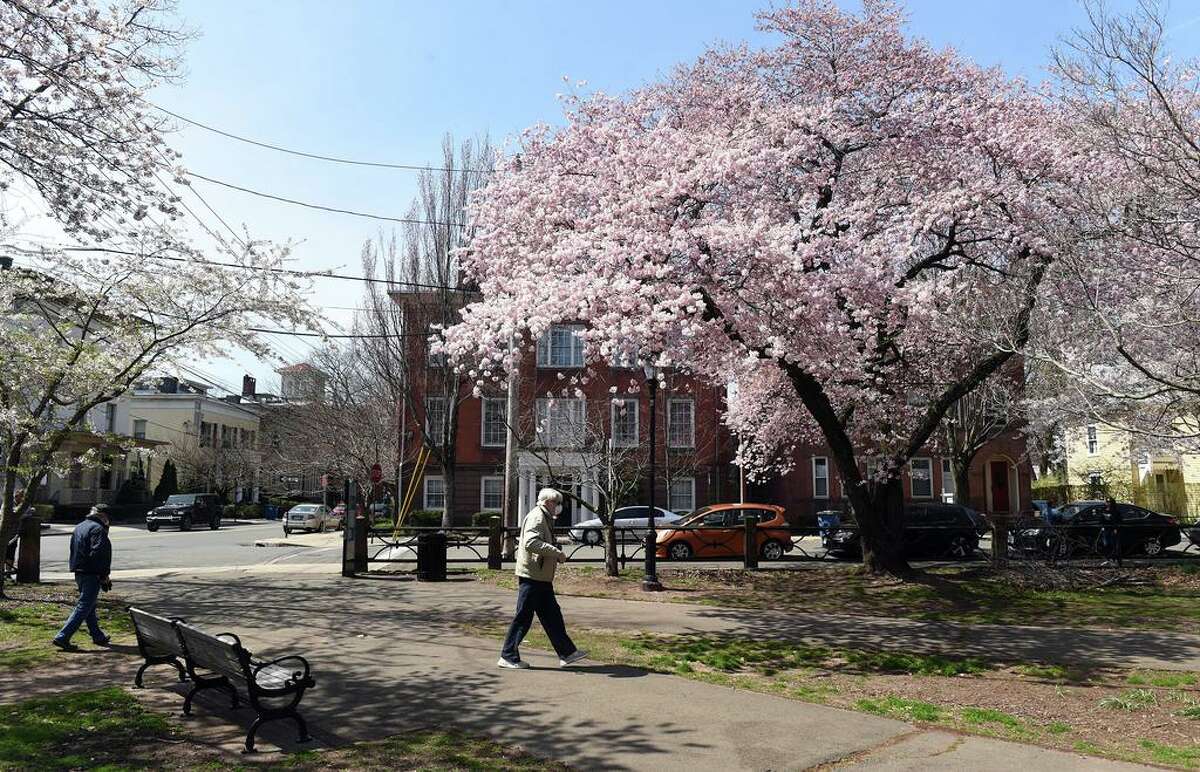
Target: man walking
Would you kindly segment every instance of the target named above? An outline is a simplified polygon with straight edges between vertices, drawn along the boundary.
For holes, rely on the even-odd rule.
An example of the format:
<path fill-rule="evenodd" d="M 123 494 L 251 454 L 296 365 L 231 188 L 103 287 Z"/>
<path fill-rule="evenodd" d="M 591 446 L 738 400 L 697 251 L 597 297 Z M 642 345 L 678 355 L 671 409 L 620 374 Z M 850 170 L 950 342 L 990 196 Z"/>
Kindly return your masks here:
<path fill-rule="evenodd" d="M 531 627 L 533 616 L 536 614 L 560 659 L 560 667 L 567 667 L 586 657 L 586 652 L 577 649 L 567 633 L 561 610 L 557 602 L 552 584 L 557 566 L 566 560 L 566 554 L 556 546 L 552 528 L 555 516 L 562 510 L 562 495 L 552 488 L 544 488 L 539 492 L 537 506 L 527 514 L 523 522 L 517 548 L 515 572 L 519 583 L 515 616 L 508 631 L 498 664 L 501 668 L 522 669 L 530 666 L 520 658 L 519 646 Z"/>
<path fill-rule="evenodd" d="M 80 625 L 86 622 L 92 641 L 99 646 L 107 646 L 110 638 L 101 630 L 96 612 L 100 590 L 110 590 L 110 574 L 112 549 L 108 534 L 109 526 L 108 506 L 100 504 L 93 507 L 88 515 L 74 530 L 70 544 L 70 568 L 74 573 L 79 595 L 78 602 L 65 624 L 52 641 L 53 645 L 64 650 L 77 649 L 70 641 Z"/>

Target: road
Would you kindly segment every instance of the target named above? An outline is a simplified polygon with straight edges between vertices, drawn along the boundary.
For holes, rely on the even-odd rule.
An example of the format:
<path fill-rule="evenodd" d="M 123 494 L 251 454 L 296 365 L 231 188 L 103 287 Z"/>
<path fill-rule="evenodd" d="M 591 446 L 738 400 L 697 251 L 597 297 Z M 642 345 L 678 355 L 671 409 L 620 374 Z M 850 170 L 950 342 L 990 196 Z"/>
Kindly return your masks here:
<path fill-rule="evenodd" d="M 216 531 L 206 529 L 183 532 L 171 528 L 151 533 L 142 525 L 113 525 L 110 532 L 114 555 L 114 572 L 220 567 L 241 568 L 290 562 L 305 563 L 327 562 L 335 565 L 339 557 L 340 535 L 330 534 L 329 545 L 256 547 L 254 542 L 282 537 L 280 523 L 273 521 L 227 521 Z M 42 572 L 53 576 L 67 573 L 71 526 L 57 524 L 42 534 Z"/>

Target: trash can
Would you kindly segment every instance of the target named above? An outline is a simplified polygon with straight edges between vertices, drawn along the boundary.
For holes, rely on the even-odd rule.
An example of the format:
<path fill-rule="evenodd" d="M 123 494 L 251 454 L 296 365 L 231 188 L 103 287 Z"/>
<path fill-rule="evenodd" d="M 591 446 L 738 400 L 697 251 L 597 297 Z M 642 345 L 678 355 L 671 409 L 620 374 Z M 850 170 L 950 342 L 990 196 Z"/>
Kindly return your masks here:
<path fill-rule="evenodd" d="M 278 506 L 271 504 L 264 505 L 264 515 L 265 519 L 270 520 L 278 519 Z"/>
<path fill-rule="evenodd" d="M 423 532 L 418 535 L 417 542 L 417 581 L 445 581 L 447 573 L 447 538 L 445 533 L 439 532 Z"/>
<path fill-rule="evenodd" d="M 816 519 L 820 535 L 823 539 L 828 536 L 831 531 L 839 526 L 841 522 L 841 512 L 837 510 L 824 510 L 816 513 Z"/>

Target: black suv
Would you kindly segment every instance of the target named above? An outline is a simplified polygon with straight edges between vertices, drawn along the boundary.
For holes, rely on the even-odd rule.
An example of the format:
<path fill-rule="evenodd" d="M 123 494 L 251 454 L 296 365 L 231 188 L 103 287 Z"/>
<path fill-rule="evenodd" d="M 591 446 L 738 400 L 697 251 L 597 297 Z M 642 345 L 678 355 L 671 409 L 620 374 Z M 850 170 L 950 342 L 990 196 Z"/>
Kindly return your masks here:
<path fill-rule="evenodd" d="M 906 558 L 918 557 L 963 559 L 971 556 L 978 550 L 980 537 L 987 530 L 978 513 L 963 505 L 935 503 L 913 503 L 904 506 L 904 542 L 903 551 Z M 857 528 L 851 530 L 834 526 L 821 539 L 827 552 L 835 556 L 856 557 L 861 555 L 861 544 Z"/>
<path fill-rule="evenodd" d="M 151 510 L 146 517 L 148 531 L 157 531 L 161 525 L 176 525 L 183 531 L 191 530 L 194 524 L 206 525 L 214 531 L 221 526 L 221 508 L 218 496 L 211 494 L 177 494 L 171 496 L 161 505 Z"/>

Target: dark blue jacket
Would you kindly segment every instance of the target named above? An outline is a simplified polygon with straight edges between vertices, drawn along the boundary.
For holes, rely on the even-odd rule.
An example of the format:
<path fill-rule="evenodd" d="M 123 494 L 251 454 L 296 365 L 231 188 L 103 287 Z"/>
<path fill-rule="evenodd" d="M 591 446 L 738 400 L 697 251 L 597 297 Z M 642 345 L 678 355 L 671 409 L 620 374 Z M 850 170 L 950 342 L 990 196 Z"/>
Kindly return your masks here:
<path fill-rule="evenodd" d="M 76 573 L 103 576 L 109 575 L 111 566 L 112 549 L 108 534 L 108 527 L 90 515 L 74 529 L 70 545 L 70 569 Z"/>

